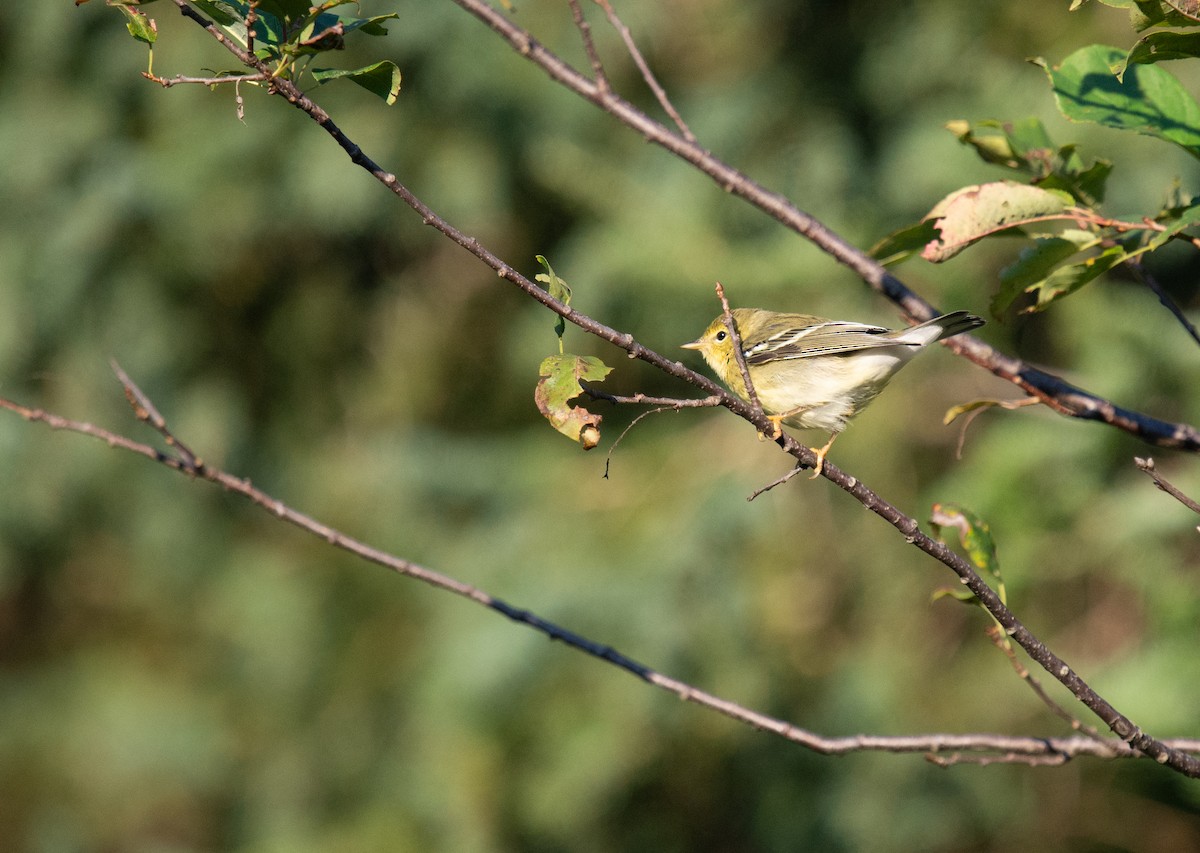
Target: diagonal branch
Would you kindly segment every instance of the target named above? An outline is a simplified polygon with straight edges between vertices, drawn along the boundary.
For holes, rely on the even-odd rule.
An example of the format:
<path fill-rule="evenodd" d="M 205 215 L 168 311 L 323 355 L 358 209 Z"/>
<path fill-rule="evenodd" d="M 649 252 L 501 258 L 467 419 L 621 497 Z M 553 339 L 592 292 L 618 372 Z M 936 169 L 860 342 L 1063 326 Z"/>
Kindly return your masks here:
<path fill-rule="evenodd" d="M 693 141 L 668 129 L 583 75 L 483 0 L 452 0 L 507 41 L 519 55 L 541 68 L 551 79 L 614 116 L 619 121 L 709 176 L 721 189 L 740 197 L 816 245 L 855 273 L 909 315 L 919 320 L 929 320 L 939 312 L 876 261 L 780 194 L 769 190 L 720 160 Z M 1060 414 L 1087 420 L 1098 420 L 1130 433 L 1155 446 L 1200 452 L 1200 430 L 1188 424 L 1174 424 L 1122 407 L 1068 383 L 1061 378 L 1003 354 L 974 337 L 963 335 L 946 342 L 946 346 L 1037 398 Z"/>

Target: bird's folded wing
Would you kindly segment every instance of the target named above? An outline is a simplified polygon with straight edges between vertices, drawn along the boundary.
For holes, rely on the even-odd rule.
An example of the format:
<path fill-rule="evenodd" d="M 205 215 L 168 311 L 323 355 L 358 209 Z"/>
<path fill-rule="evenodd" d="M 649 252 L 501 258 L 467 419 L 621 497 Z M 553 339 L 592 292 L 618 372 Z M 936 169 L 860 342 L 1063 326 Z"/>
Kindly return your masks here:
<path fill-rule="evenodd" d="M 806 358 L 844 354 L 870 349 L 897 345 L 894 338 L 885 337 L 891 330 L 886 328 L 845 321 L 829 321 L 812 325 L 786 328 L 747 348 L 744 353 L 748 365 L 761 364 L 773 360 Z"/>

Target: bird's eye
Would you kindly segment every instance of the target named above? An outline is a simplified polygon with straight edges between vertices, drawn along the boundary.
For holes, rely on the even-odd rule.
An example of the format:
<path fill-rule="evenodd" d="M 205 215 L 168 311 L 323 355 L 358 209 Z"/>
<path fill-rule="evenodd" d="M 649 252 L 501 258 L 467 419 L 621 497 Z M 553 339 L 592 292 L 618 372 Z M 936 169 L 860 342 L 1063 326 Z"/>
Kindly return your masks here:
<path fill-rule="evenodd" d="M 716 334 L 715 339 L 716 342 L 723 342 L 727 336 L 727 331 L 721 330 Z"/>

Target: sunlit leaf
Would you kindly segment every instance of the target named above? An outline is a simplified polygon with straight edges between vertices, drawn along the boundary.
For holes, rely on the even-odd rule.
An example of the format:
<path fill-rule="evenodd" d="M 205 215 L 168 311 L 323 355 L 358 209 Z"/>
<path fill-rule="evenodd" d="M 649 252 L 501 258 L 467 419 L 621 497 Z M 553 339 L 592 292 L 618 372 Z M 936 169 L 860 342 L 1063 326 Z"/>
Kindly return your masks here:
<path fill-rule="evenodd" d="M 1200 156 L 1200 106 L 1174 77 L 1165 70 L 1153 65 L 1130 65 L 1121 80 L 1112 74 L 1111 68 L 1124 60 L 1124 50 L 1104 45 L 1090 45 L 1074 52 L 1055 68 L 1039 60 L 1049 77 L 1059 108 L 1066 117 L 1074 121 L 1091 122 L 1118 129 L 1130 130 L 1173 142 L 1195 156 Z"/>
<path fill-rule="evenodd" d="M 595 356 L 560 355 L 546 358 L 541 364 L 539 371 L 540 378 L 535 389 L 535 401 L 538 408 L 556 430 L 581 444 L 585 450 L 595 447 L 600 438 L 599 427 L 602 416 L 590 412 L 581 406 L 571 406 L 569 402 L 584 392 L 580 381 L 602 381 L 612 369 Z"/>
<path fill-rule="evenodd" d="M 921 256 L 935 263 L 948 260 L 978 240 L 1032 220 L 1060 214 L 1072 204 L 1071 195 L 1058 191 L 1050 191 L 1011 181 L 1003 181 L 960 189 L 943 199 L 930 213 L 928 218 L 936 218 L 935 226 L 940 236 L 925 247 Z"/>
<path fill-rule="evenodd" d="M 152 45 L 157 39 L 157 28 L 155 22 L 138 9 L 122 4 L 120 8 L 128 18 L 126 26 L 131 35 L 139 41 Z"/>
<path fill-rule="evenodd" d="M 1113 73 L 1118 79 L 1122 78 L 1128 65 L 1151 64 L 1163 61 L 1200 57 L 1200 33 L 1194 32 L 1184 33 L 1164 31 L 1157 31 L 1146 36 L 1139 40 L 1123 59 L 1112 68 Z"/>

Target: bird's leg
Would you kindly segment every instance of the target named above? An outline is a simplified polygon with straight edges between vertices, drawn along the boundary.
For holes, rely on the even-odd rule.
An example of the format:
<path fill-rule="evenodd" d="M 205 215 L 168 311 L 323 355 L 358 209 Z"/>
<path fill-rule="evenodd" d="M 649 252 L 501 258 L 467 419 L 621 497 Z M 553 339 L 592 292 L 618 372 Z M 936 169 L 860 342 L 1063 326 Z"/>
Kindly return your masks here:
<path fill-rule="evenodd" d="M 838 432 L 833 432 L 830 437 L 829 441 L 821 448 L 815 451 L 817 459 L 813 474 L 809 479 L 817 479 L 820 475 L 823 469 L 824 461 L 829 450 L 840 433 Z"/>
<path fill-rule="evenodd" d="M 778 440 L 782 433 L 782 422 L 811 408 L 806 406 L 797 408 L 782 414 L 768 415 L 767 419 L 773 424 L 773 432 L 769 437 L 763 433 L 759 433 L 760 440 L 766 438 L 772 441 Z M 817 479 L 822 472 L 825 458 L 841 431 L 836 431 L 831 433 L 829 440 L 825 445 L 815 451 L 817 459 L 811 479 Z"/>
<path fill-rule="evenodd" d="M 782 421 L 786 418 L 795 413 L 788 413 L 783 415 L 768 415 L 767 418 L 773 425 L 773 430 L 771 434 L 767 435 L 763 433 L 759 433 L 760 440 L 765 439 L 775 441 L 779 439 L 783 432 L 782 427 Z"/>

